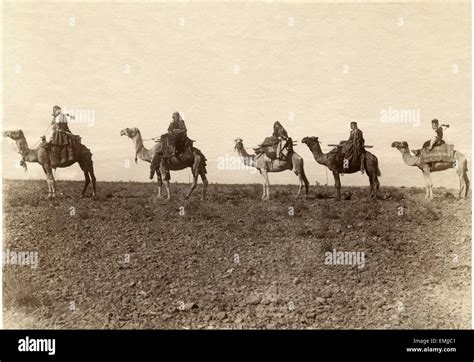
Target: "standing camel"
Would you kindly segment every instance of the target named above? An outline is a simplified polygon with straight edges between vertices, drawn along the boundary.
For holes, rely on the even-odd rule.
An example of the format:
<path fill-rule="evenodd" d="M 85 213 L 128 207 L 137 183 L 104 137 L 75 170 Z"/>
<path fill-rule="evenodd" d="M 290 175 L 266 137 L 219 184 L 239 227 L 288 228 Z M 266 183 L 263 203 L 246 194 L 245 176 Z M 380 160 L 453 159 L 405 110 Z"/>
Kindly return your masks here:
<path fill-rule="evenodd" d="M 171 199 L 171 195 L 169 185 L 169 171 L 176 171 L 191 168 L 193 176 L 193 182 L 189 191 L 185 198 L 188 199 L 197 185 L 198 177 L 200 176 L 203 182 L 203 200 L 206 196 L 208 181 L 206 175 L 206 159 L 199 149 L 193 147 L 193 153 L 186 153 L 178 158 L 174 156 L 170 158 L 167 163 L 162 158 L 159 163 L 159 168 L 155 170 L 158 178 L 158 197 L 161 197 L 162 193 L 163 178 L 167 194 L 167 199 Z M 161 151 L 161 141 L 157 142 L 152 149 L 148 149 L 144 146 L 142 137 L 139 128 L 126 128 L 120 131 L 121 136 L 127 135 L 133 142 L 135 150 L 135 162 L 137 162 L 137 157 L 144 161 L 151 163 L 154 154 Z"/>
<path fill-rule="evenodd" d="M 465 200 L 467 197 L 470 183 L 467 174 L 468 169 L 466 157 L 461 153 L 457 151 L 454 151 L 454 162 L 431 162 L 431 167 L 429 163 L 421 163 L 421 155 L 412 155 L 407 142 L 393 142 L 391 146 L 398 149 L 401 152 L 403 161 L 409 166 L 417 166 L 423 173 L 426 191 L 425 198 L 432 200 L 433 198 L 433 185 L 431 177 L 431 172 L 443 171 L 451 168 L 455 168 L 457 174 L 460 182 L 460 188 L 458 196 L 459 200 L 462 194 Z"/>
<path fill-rule="evenodd" d="M 289 154 L 287 156 L 286 160 L 271 159 L 263 153 L 255 155 L 249 155 L 246 151 L 243 145 L 243 141 L 240 137 L 235 140 L 235 150 L 236 150 L 246 166 L 254 167 L 259 171 L 263 178 L 263 189 L 262 200 L 268 200 L 270 196 L 270 184 L 268 176 L 268 172 L 280 172 L 288 170 L 293 170 L 300 180 L 300 185 L 297 195 L 298 197 L 305 186 L 305 193 L 308 195 L 309 183 L 304 171 L 304 163 L 303 158 L 293 151 Z"/>
<path fill-rule="evenodd" d="M 44 137 L 42 143 L 34 149 L 29 149 L 27 142 L 22 130 L 15 130 L 13 131 L 5 131 L 3 134 L 4 137 L 8 137 L 15 141 L 18 151 L 23 158 L 20 164 L 26 169 L 26 162 L 39 163 L 42 167 L 46 176 L 48 187 L 48 197 L 51 198 L 56 196 L 55 180 L 53 174 L 53 169 L 60 168 L 65 168 L 70 166 L 77 162 L 83 171 L 85 179 L 85 184 L 81 194 L 83 198 L 91 180 L 93 188 L 92 196 L 95 196 L 96 192 L 96 178 L 94 174 L 92 155 L 91 151 L 84 145 L 80 144 L 74 150 L 74 159 L 71 161 L 68 160 L 56 166 L 52 167 L 50 152 L 49 148 L 44 146 L 46 143 Z"/>
<path fill-rule="evenodd" d="M 306 144 L 313 154 L 316 162 L 327 167 L 333 174 L 337 194 L 336 196 L 336 200 L 341 200 L 340 164 L 342 161 L 338 154 L 337 148 L 325 154 L 321 150 L 319 139 L 318 137 L 305 137 L 301 142 Z M 377 198 L 380 184 L 378 178 L 381 174 L 378 165 L 378 160 L 376 156 L 371 153 L 366 151 L 365 162 L 365 170 L 369 178 L 370 186 L 370 191 L 367 199 Z M 344 169 L 344 173 L 351 174 L 360 171 L 360 167 L 355 167 L 351 164 L 349 168 Z"/>

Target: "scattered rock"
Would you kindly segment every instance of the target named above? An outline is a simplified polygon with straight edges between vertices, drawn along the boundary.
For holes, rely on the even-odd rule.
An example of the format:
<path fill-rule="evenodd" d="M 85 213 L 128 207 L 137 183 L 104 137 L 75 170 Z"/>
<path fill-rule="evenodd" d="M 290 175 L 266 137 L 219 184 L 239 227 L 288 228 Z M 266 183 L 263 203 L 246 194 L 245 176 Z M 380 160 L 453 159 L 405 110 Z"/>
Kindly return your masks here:
<path fill-rule="evenodd" d="M 187 311 L 191 310 L 192 309 L 197 309 L 198 307 L 199 306 L 195 303 L 193 302 L 189 302 L 183 305 L 182 310 Z"/>
<path fill-rule="evenodd" d="M 227 313 L 222 311 L 222 312 L 217 313 L 217 316 L 216 316 L 218 320 L 222 320 L 226 318 L 227 317 Z"/>
<path fill-rule="evenodd" d="M 256 295 L 253 295 L 248 298 L 247 299 L 246 304 L 249 305 L 256 305 L 260 304 L 260 303 L 262 299 L 260 296 Z"/>
<path fill-rule="evenodd" d="M 324 304 L 326 301 L 326 299 L 322 297 L 316 297 L 316 300 L 315 298 L 316 303 L 320 304 Z"/>

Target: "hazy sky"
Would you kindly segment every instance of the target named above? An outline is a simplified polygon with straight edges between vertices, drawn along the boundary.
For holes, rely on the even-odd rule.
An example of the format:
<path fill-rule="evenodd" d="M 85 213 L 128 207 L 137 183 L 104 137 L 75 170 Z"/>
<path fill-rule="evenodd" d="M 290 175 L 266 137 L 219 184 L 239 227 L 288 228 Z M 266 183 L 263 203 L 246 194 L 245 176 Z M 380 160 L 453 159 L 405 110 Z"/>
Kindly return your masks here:
<path fill-rule="evenodd" d="M 58 104 L 85 117 L 81 122 L 72 123 L 70 127 L 92 151 L 98 180 L 147 181 L 149 165 L 143 162 L 127 164 L 135 156 L 131 141 L 118 133 L 125 127 L 139 127 L 144 138 L 161 135 L 168 126 L 173 111 L 181 111 L 187 124 L 189 135 L 208 158 L 208 176 L 211 183 L 252 183 L 261 181 L 260 175 L 243 170 L 217 170 L 219 157 L 234 157 L 233 140 L 240 136 L 249 150 L 271 134 L 273 122 L 279 120 L 298 142 L 305 136 L 319 136 L 324 145 L 348 138 L 350 121 L 356 120 L 379 159 L 382 185 L 423 186 L 421 171 L 404 164 L 398 151 L 389 147 L 393 140 L 406 140 L 414 149 L 431 136 L 431 119 L 436 118 L 451 126 L 445 133 L 446 140 L 471 159 L 471 72 L 470 7 L 469 3 L 263 3 L 172 3 L 132 2 L 110 3 L 54 3 L 5 1 L 3 7 L 3 129 L 23 129 L 31 147 L 35 144 L 50 122 L 52 106 Z M 14 166 L 18 157 L 10 141 L 3 141 L 3 173 L 6 178 L 44 178 L 40 165 L 30 165 L 28 173 Z M 295 149 L 305 160 L 306 172 L 311 184 L 327 182 L 325 168 L 317 164 L 305 144 L 299 144 Z M 412 110 L 412 123 L 383 123 L 380 115 L 390 108 L 394 110 Z M 432 175 L 436 186 L 458 187 L 457 174 L 452 170 Z M 76 165 L 56 172 L 57 179 L 82 179 L 80 168 Z M 271 183 L 297 183 L 297 177 L 289 171 L 270 175 Z M 367 185 L 367 176 L 344 175 L 342 184 Z M 189 171 L 172 172 L 172 180 L 188 182 Z"/>

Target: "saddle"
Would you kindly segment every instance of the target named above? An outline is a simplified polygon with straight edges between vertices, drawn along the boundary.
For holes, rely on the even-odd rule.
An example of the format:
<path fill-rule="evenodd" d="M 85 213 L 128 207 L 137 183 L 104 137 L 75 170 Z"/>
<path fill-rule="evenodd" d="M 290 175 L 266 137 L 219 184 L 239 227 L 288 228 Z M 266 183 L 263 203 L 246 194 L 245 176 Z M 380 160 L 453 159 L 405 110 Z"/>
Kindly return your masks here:
<path fill-rule="evenodd" d="M 431 151 L 427 146 L 417 150 L 412 150 L 413 154 L 421 158 L 421 162 L 425 163 L 438 162 L 454 162 L 454 145 L 450 144 L 447 144 L 442 141 L 443 143 L 439 145 L 433 147 Z M 426 145 L 426 141 L 424 145 Z"/>
<path fill-rule="evenodd" d="M 169 158 L 175 156 L 179 158 L 180 155 L 182 155 L 188 151 L 192 152 L 193 148 L 193 144 L 195 141 L 187 137 L 183 140 L 179 139 L 176 134 L 165 133 L 160 138 L 162 147 L 161 148 L 161 152 L 160 156 L 164 158 Z"/>
<path fill-rule="evenodd" d="M 343 174 L 348 171 L 349 168 L 361 168 L 361 161 L 360 157 L 354 157 L 354 154 L 349 154 L 351 146 L 346 140 L 343 140 L 338 143 L 340 144 L 335 145 L 334 149 L 329 152 L 332 153 L 336 153 L 337 157 L 336 162 L 338 169 L 339 173 Z M 362 147 L 359 154 L 366 153 L 366 148 Z M 347 168 L 344 167 L 344 162 L 346 160 L 348 161 Z"/>
<path fill-rule="evenodd" d="M 293 152 L 293 142 L 291 138 L 286 139 L 288 140 L 279 139 L 278 137 L 273 136 L 265 138 L 264 142 L 257 147 L 252 149 L 258 154 L 264 154 L 272 160 L 278 159 L 283 161 L 287 159 L 288 155 Z"/>
<path fill-rule="evenodd" d="M 47 142 L 44 136 L 41 137 L 40 147 L 44 148 L 48 151 L 52 167 L 55 168 L 65 164 L 73 162 L 77 157 L 80 151 L 79 148 L 82 146 L 81 137 L 77 135 L 68 134 L 68 143 L 64 145 L 58 145 L 52 142 Z"/>

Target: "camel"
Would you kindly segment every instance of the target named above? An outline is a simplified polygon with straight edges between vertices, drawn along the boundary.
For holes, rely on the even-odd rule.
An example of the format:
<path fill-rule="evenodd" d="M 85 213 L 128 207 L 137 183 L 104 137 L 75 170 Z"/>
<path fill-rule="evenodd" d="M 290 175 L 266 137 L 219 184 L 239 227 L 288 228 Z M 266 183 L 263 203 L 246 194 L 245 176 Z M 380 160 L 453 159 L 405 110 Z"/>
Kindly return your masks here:
<path fill-rule="evenodd" d="M 190 167 L 193 175 L 193 182 L 189 191 L 185 198 L 189 199 L 197 184 L 199 175 L 203 182 L 203 191 L 202 198 L 205 199 L 208 183 L 205 156 L 198 149 L 193 147 L 192 154 L 185 154 L 178 157 L 171 157 L 166 163 L 164 159 L 159 159 L 159 166 L 155 171 L 158 178 L 158 197 L 161 198 L 162 192 L 163 178 L 167 194 L 167 200 L 171 198 L 169 183 L 170 176 L 169 171 L 176 171 L 185 169 Z M 151 164 L 154 153 L 161 151 L 161 141 L 157 141 L 153 148 L 148 149 L 144 146 L 141 134 L 139 128 L 126 128 L 120 131 L 121 136 L 127 135 L 133 142 L 135 150 L 135 163 L 138 158 Z"/>
<path fill-rule="evenodd" d="M 55 180 L 53 174 L 53 169 L 60 168 L 65 168 L 70 166 L 77 162 L 83 171 L 85 179 L 85 184 L 82 191 L 82 197 L 85 197 L 85 193 L 91 181 L 93 187 L 92 196 L 96 196 L 96 178 L 94 174 L 92 155 L 91 151 L 84 145 L 80 144 L 77 149 L 78 152 L 74 152 L 74 159 L 71 161 L 66 161 L 55 167 L 53 167 L 51 163 L 50 152 L 48 148 L 44 147 L 45 143 L 45 137 L 42 137 L 43 142 L 34 149 L 29 149 L 28 144 L 22 130 L 15 130 L 2 132 L 4 137 L 8 137 L 15 141 L 18 151 L 23 158 L 20 164 L 27 170 L 26 162 L 37 163 L 41 165 L 46 176 L 48 187 L 48 198 L 52 198 L 56 196 Z"/>
<path fill-rule="evenodd" d="M 304 137 L 301 143 L 305 143 L 313 154 L 316 162 L 327 167 L 333 174 L 336 191 L 336 200 L 341 200 L 340 164 L 340 159 L 336 148 L 328 153 L 324 154 L 321 149 L 320 142 L 318 137 Z M 364 166 L 370 183 L 370 191 L 368 197 L 369 200 L 373 198 L 378 198 L 379 184 L 378 178 L 381 174 L 378 165 L 378 160 L 376 156 L 371 153 L 366 151 L 365 162 Z M 350 165 L 349 168 L 345 169 L 344 173 L 350 174 L 361 170 L 359 167 L 354 167 Z"/>
<path fill-rule="evenodd" d="M 454 151 L 454 162 L 434 162 L 431 166 L 427 163 L 422 163 L 420 155 L 412 155 L 407 142 L 403 141 L 404 142 L 393 142 L 391 146 L 398 149 L 401 152 L 403 160 L 408 166 L 417 166 L 423 173 L 426 191 L 425 198 L 431 200 L 433 199 L 433 184 L 431 178 L 431 172 L 443 171 L 451 168 L 455 168 L 457 174 L 460 182 L 460 188 L 458 196 L 459 200 L 463 194 L 464 199 L 467 199 L 468 192 L 470 183 L 467 174 L 468 169 L 466 157 L 461 153 L 457 151 Z"/>
<path fill-rule="evenodd" d="M 286 160 L 271 159 L 263 153 L 255 155 L 249 155 L 243 145 L 243 141 L 240 137 L 235 140 L 235 149 L 246 166 L 254 167 L 259 171 L 263 178 L 263 189 L 262 200 L 268 200 L 270 196 L 270 184 L 268 176 L 268 173 L 273 172 L 280 172 L 288 170 L 293 170 L 300 180 L 300 186 L 297 195 L 298 198 L 304 186 L 305 188 L 305 193 L 308 195 L 309 183 L 304 171 L 304 163 L 303 158 L 294 151 L 289 154 L 288 155 Z"/>

